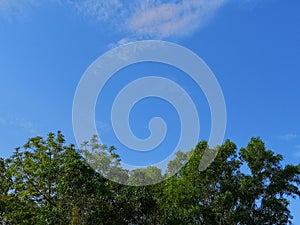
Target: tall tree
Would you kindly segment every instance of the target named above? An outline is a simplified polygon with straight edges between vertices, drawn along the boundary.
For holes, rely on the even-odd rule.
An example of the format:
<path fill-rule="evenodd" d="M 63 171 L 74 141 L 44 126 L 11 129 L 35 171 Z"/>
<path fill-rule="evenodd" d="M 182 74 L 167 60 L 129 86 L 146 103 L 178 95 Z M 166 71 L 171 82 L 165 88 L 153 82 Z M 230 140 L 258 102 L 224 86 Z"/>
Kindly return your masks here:
<path fill-rule="evenodd" d="M 32 138 L 21 148 L 17 148 L 14 154 L 6 160 L 0 158 L 0 224 L 6 225 L 23 224 L 63 224 L 69 225 L 86 224 L 90 225 L 107 224 L 185 224 L 222 225 L 243 224 L 248 225 L 255 224 L 291 224 L 292 215 L 288 207 L 290 198 L 298 198 L 300 194 L 300 165 L 290 165 L 282 166 L 282 156 L 266 149 L 261 139 L 257 138 L 252 138 L 246 148 L 238 150 L 235 144 L 228 140 L 222 145 L 209 150 L 208 142 L 202 141 L 190 152 L 178 152 L 175 159 L 169 163 L 166 174 L 156 167 L 151 167 L 129 171 L 120 168 L 120 158 L 115 148 L 99 144 L 96 136 L 84 144 L 81 150 L 76 150 L 74 145 L 66 145 L 63 135 L 59 132 L 55 134 L 51 133 L 46 138 L 38 137 Z M 210 153 L 216 155 L 216 159 L 204 170 L 203 164 Z M 154 185 L 142 186 L 136 186 L 146 181 L 165 180 Z M 182 167 L 173 177 L 166 178 L 180 167 Z M 108 178 L 119 177 L 111 182 Z M 249 168 L 249 171 L 241 168 Z"/>
<path fill-rule="evenodd" d="M 201 158 L 208 147 L 206 142 L 200 142 L 193 151 L 192 157 L 177 175 L 167 180 L 162 190 L 163 192 L 158 201 L 164 216 L 162 217 L 163 224 L 248 224 L 279 224 L 287 224 L 291 223 L 292 216 L 288 208 L 289 203 L 288 197 L 296 198 L 300 196 L 299 188 L 300 182 L 300 165 L 295 166 L 289 165 L 282 167 L 281 163 L 283 156 L 274 154 L 271 150 L 266 150 L 264 143 L 258 138 L 252 138 L 247 147 L 242 149 L 238 152 L 234 143 L 227 141 L 220 147 L 217 157 L 211 165 L 204 171 L 199 171 L 197 167 Z M 247 166 L 251 172 L 250 174 L 245 173 L 241 168 L 242 165 Z"/>
<path fill-rule="evenodd" d="M 59 131 L 57 134 L 50 133 L 46 139 L 39 137 L 32 138 L 21 148 L 16 149 L 15 153 L 8 160 L 7 179 L 11 179 L 12 183 L 10 187 L 9 194 L 15 201 L 14 207 L 6 216 L 6 220 L 13 224 L 89 224 L 98 220 L 99 212 L 105 215 L 108 211 L 111 200 L 109 181 L 98 174 L 84 161 L 78 151 L 75 150 L 74 145 L 65 145 L 65 139 Z"/>
<path fill-rule="evenodd" d="M 6 212 L 8 211 L 8 207 L 9 197 L 8 192 L 10 185 L 10 183 L 7 176 L 7 165 L 4 159 L 2 158 L 0 158 L 0 222 L 1 220 L 4 224 Z M 1 221 L 0 223 L 1 225 Z"/>

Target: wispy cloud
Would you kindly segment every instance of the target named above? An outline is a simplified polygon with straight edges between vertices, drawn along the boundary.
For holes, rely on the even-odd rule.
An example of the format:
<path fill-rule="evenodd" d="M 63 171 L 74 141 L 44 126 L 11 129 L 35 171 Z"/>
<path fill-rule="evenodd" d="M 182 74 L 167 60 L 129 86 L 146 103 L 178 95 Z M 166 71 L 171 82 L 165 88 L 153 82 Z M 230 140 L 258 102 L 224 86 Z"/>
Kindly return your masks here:
<path fill-rule="evenodd" d="M 294 147 L 296 151 L 294 154 L 295 156 L 300 158 L 300 144 L 296 144 Z"/>
<path fill-rule="evenodd" d="M 0 0 L 0 17 L 4 18 L 8 20 L 14 20 L 18 18 L 24 18 L 27 9 L 38 4 L 40 2 L 36 0 Z"/>
<path fill-rule="evenodd" d="M 90 18 L 94 21 L 111 26 L 113 30 L 116 30 L 125 36 L 116 44 L 121 44 L 136 39 L 152 38 L 163 39 L 174 37 L 180 37 L 189 35 L 205 24 L 211 16 L 213 16 L 222 5 L 229 0 L 141 0 L 133 0 L 129 1 L 117 0 L 47 0 L 52 2 L 56 2 L 63 7 L 65 3 L 76 8 L 79 13 Z M 0 0 L 0 16 L 13 17 L 17 15 L 22 15 L 26 8 L 41 4 L 46 1 L 38 0 Z"/>
<path fill-rule="evenodd" d="M 209 17 L 220 7 L 223 2 L 222 0 L 193 0 L 189 1 L 185 1 L 170 3 L 165 3 L 159 2 L 159 4 L 146 4 L 142 7 L 136 10 L 129 19 L 126 25 L 129 30 L 139 36 L 144 36 L 164 38 L 168 37 L 177 36 L 184 36 L 189 34 L 204 24 Z"/>
<path fill-rule="evenodd" d="M 280 135 L 278 138 L 285 141 L 292 141 L 298 138 L 300 136 L 295 133 L 287 133 L 289 134 Z"/>
<path fill-rule="evenodd" d="M 33 124 L 33 123 L 22 118 L 15 117 L 9 116 L 2 116 L 4 115 L 0 116 L 0 124 L 1 126 L 5 126 L 17 128 L 24 130 L 29 133 L 32 134 L 38 133 L 37 132 L 37 130 Z"/>
<path fill-rule="evenodd" d="M 107 133 L 112 131 L 112 129 L 111 125 L 108 124 L 108 123 L 101 121 L 96 121 L 97 127 L 101 133 Z"/>
<path fill-rule="evenodd" d="M 163 0 L 150 0 L 144 1 L 134 0 L 125 2 L 120 0 L 101 1 L 93 0 L 80 0 L 76 1 L 68 1 L 76 7 L 79 12 L 97 21 L 105 22 L 111 25 L 115 29 L 127 35 L 121 42 L 134 38 L 138 39 L 145 38 L 166 38 L 187 36 L 206 23 L 209 18 L 222 6 L 225 0 L 171 0 L 167 1 Z"/>

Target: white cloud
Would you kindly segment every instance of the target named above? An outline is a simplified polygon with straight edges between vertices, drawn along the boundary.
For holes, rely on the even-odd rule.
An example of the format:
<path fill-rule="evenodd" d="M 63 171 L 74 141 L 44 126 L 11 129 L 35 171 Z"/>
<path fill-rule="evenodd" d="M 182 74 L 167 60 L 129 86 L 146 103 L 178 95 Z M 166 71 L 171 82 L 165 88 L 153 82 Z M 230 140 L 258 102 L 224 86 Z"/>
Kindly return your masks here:
<path fill-rule="evenodd" d="M 108 46 L 110 49 L 115 48 L 122 45 L 135 41 L 137 39 L 132 38 L 128 38 L 126 37 L 119 40 L 120 41 L 110 43 Z"/>
<path fill-rule="evenodd" d="M 284 135 L 279 136 L 279 139 L 286 141 L 292 141 L 298 138 L 300 136 L 295 133 L 289 133 Z"/>
<path fill-rule="evenodd" d="M 38 133 L 37 132 L 37 130 L 33 124 L 33 123 L 22 118 L 15 117 L 11 116 L 2 116 L 4 115 L 0 116 L 0 124 L 1 126 L 12 127 L 18 128 L 24 130 L 29 133 L 32 134 Z"/>
<path fill-rule="evenodd" d="M 164 3 L 160 2 L 160 4 L 149 4 L 135 11 L 128 21 L 127 28 L 138 36 L 145 36 L 163 38 L 175 36 L 184 36 L 189 34 L 199 27 L 205 23 L 208 17 L 209 17 L 222 5 L 223 1 L 221 0 L 191 0 L 189 1 L 183 1 L 176 3 Z"/>
<path fill-rule="evenodd" d="M 126 38 L 162 38 L 186 36 L 205 24 L 208 18 L 212 16 L 225 1 L 225 0 L 145 0 L 142 1 L 138 0 L 125 1 L 119 0 L 66 0 L 65 2 L 74 6 L 81 14 L 89 17 L 94 20 L 103 22 L 122 32 L 126 33 L 129 37 Z M 26 7 L 35 5 L 44 1 L 30 0 L 0 0 L 0 14 L 9 15 L 23 14 L 22 13 Z M 48 0 L 62 3 L 65 1 L 55 0 Z"/>
<path fill-rule="evenodd" d="M 99 129 L 101 133 L 107 133 L 112 131 L 112 129 L 111 125 L 108 124 L 108 123 L 101 121 L 96 121 L 98 129 Z"/>
<path fill-rule="evenodd" d="M 187 36 L 206 23 L 209 18 L 214 15 L 219 8 L 228 0 L 140 0 L 129 0 L 131 1 L 116 0 L 47 0 L 58 3 L 63 7 L 65 3 L 75 7 L 80 14 L 88 17 L 95 21 L 108 26 L 124 35 L 124 39 L 120 41 L 148 38 L 157 38 L 161 39 L 166 38 Z M 39 0 L 0 0 L 0 16 L 14 17 L 19 14 L 22 15 L 26 8 L 41 4 L 47 1 Z"/>
<path fill-rule="evenodd" d="M 36 0 L 0 0 L 0 17 L 10 20 L 14 20 L 20 18 L 24 18 L 24 17 L 26 14 L 27 9 L 32 7 L 38 4 L 40 2 Z"/>
<path fill-rule="evenodd" d="M 121 16 L 116 13 L 120 10 L 119 9 L 123 7 L 123 3 L 121 1 L 117 0 L 102 1 L 96 0 L 81 0 L 77 1 L 69 1 L 69 3 L 73 4 L 79 11 L 84 13 L 85 15 L 90 16 L 99 20 L 105 21 L 112 20 L 117 17 Z"/>
<path fill-rule="evenodd" d="M 226 0 L 171 0 L 167 1 L 163 0 L 142 0 L 144 1 L 134 0 L 125 2 L 120 0 L 101 1 L 93 0 L 79 0 L 77 1 L 70 1 L 81 13 L 90 17 L 96 20 L 108 23 L 116 29 L 127 34 L 128 38 L 135 38 L 139 39 L 144 38 L 160 38 L 179 37 L 189 35 L 198 28 L 204 25 L 208 18 L 212 16 Z"/>

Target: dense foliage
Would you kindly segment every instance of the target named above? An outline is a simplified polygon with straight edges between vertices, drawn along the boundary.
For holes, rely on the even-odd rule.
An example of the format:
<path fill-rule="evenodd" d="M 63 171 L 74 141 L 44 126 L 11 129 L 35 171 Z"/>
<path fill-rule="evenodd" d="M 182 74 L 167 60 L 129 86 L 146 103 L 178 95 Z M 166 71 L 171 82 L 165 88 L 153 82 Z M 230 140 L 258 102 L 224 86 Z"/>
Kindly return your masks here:
<path fill-rule="evenodd" d="M 51 133 L 45 139 L 41 137 L 31 138 L 22 148 L 18 148 L 9 159 L 0 159 L 0 225 L 24 224 L 51 225 L 86 224 L 90 225 L 107 224 L 203 224 L 211 225 L 218 224 L 226 225 L 239 224 L 255 225 L 266 224 L 289 224 L 292 217 L 288 208 L 289 204 L 288 199 L 300 197 L 300 165 L 295 166 L 291 165 L 281 166 L 282 157 L 265 148 L 264 143 L 258 138 L 252 138 L 247 147 L 237 151 L 236 145 L 228 140 L 220 147 L 217 157 L 206 170 L 199 170 L 199 164 L 204 152 L 208 147 L 206 142 L 201 142 L 189 153 L 178 152 L 177 157 L 169 164 L 167 173 L 171 172 L 179 166 L 185 164 L 181 170 L 173 176 L 155 185 L 143 186 L 131 186 L 119 184 L 99 175 L 99 170 L 103 174 L 123 173 L 123 178 L 128 184 L 139 177 L 150 179 L 154 176 L 159 176 L 163 179 L 167 175 L 162 173 L 158 168 L 152 167 L 129 172 L 121 169 L 119 165 L 119 157 L 113 147 L 108 148 L 98 143 L 96 137 L 92 138 L 90 142 L 84 143 L 81 151 L 76 150 L 74 145 L 66 145 L 63 135 L 59 132 L 55 134 Z M 91 167 L 94 159 L 101 160 L 101 168 Z M 246 169 L 240 168 L 247 166 L 250 172 L 245 173 Z M 89 165 L 84 159 L 89 160 Z"/>

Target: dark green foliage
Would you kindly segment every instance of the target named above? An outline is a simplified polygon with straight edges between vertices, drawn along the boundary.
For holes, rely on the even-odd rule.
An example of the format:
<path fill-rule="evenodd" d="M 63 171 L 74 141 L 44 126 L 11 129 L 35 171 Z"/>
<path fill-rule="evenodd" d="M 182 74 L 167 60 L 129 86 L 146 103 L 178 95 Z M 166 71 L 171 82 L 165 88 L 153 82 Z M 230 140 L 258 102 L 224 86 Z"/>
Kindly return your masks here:
<path fill-rule="evenodd" d="M 66 225 L 86 224 L 90 225 L 107 224 L 194 224 L 221 225 L 243 224 L 248 225 L 289 224 L 292 217 L 288 208 L 289 204 L 288 197 L 296 198 L 300 197 L 300 165 L 295 166 L 291 165 L 281 166 L 282 156 L 265 149 L 264 143 L 258 138 L 252 138 L 247 147 L 238 151 L 234 143 L 227 141 L 222 145 L 209 150 L 206 142 L 201 142 L 189 153 L 178 152 L 176 158 L 168 164 L 167 174 L 162 174 L 161 170 L 155 167 L 149 167 L 128 172 L 119 167 L 120 159 L 116 149 L 99 144 L 96 136 L 84 144 L 81 151 L 76 150 L 73 145 L 66 145 L 63 135 L 59 132 L 56 134 L 50 133 L 46 139 L 39 137 L 31 138 L 22 148 L 18 148 L 12 156 L 5 160 L 0 158 L 0 224 L 6 225 L 23 224 L 45 224 Z M 134 184 L 158 177 L 164 181 L 155 185 L 143 186 L 128 186 L 119 184 L 101 176 L 99 172 L 109 178 L 118 173 L 123 180 L 115 180 L 121 183 Z M 199 162 L 205 160 L 207 151 L 218 153 L 216 158 L 206 170 L 199 169 Z M 246 174 L 241 170 L 241 165 L 246 165 L 252 173 Z M 166 179 L 169 172 L 175 171 L 181 167 L 180 171 L 173 176 Z"/>

